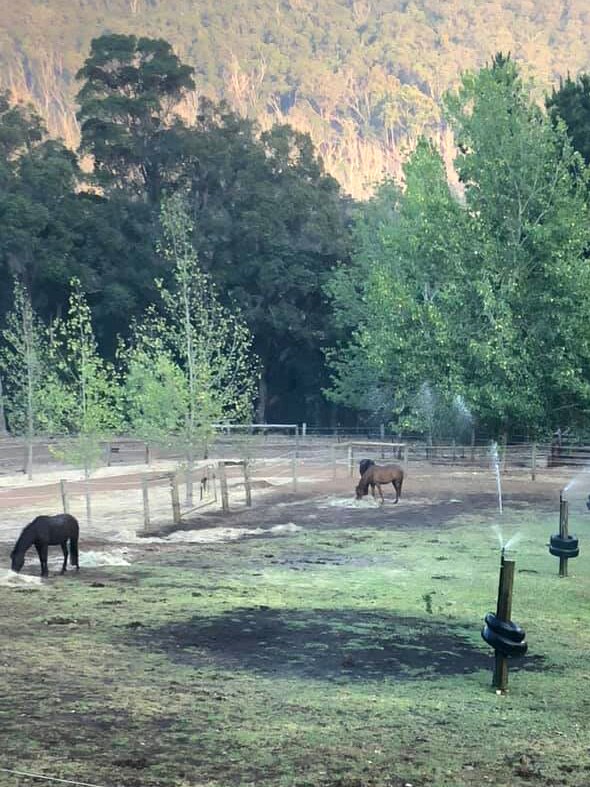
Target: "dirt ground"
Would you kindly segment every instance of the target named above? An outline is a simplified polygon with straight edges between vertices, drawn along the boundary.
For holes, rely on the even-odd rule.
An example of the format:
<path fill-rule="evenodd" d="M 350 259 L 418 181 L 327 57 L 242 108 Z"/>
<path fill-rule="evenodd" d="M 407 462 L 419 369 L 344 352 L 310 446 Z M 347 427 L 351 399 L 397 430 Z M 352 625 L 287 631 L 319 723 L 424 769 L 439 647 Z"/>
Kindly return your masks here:
<path fill-rule="evenodd" d="M 168 488 L 154 490 L 164 498 L 149 530 L 143 527 L 137 483 L 141 475 L 132 468 L 111 469 L 96 482 L 98 492 L 93 499 L 93 526 L 86 526 L 83 499 L 79 497 L 75 511 L 81 523 L 81 543 L 88 549 L 107 548 L 110 543 L 131 549 L 136 558 L 141 558 L 150 543 L 159 543 L 161 549 L 186 540 L 198 542 L 234 540 L 244 537 L 259 537 L 272 528 L 289 527 L 326 530 L 375 528 L 386 529 L 443 528 L 459 516 L 479 516 L 495 522 L 498 517 L 498 497 L 495 475 L 489 470 L 439 466 L 423 463 L 410 465 L 405 477 L 401 501 L 395 505 L 392 485 L 383 487 L 386 504 L 380 505 L 370 495 L 359 501 L 355 500 L 354 489 L 357 479 L 341 468 L 334 480 L 331 468 L 301 464 L 297 491 L 293 491 L 286 466 L 283 475 L 272 475 L 263 466 L 254 476 L 252 482 L 252 508 L 245 507 L 243 482 L 235 467 L 229 470 L 230 512 L 223 513 L 217 504 L 206 506 L 198 512 L 183 514 L 183 525 L 172 526 L 169 515 Z M 54 483 L 25 482 L 18 477 L 18 485 L 11 479 L 4 480 L 0 487 L 0 565 L 6 565 L 6 556 L 21 528 L 36 514 L 57 512 Z M 503 507 L 509 513 L 533 507 L 540 511 L 559 511 L 559 493 L 568 483 L 567 469 L 544 470 L 533 482 L 525 472 L 504 475 L 501 482 Z M 584 514 L 586 493 L 590 490 L 590 476 L 583 473 L 578 476 L 581 481 L 569 495 L 571 510 Z M 52 474 L 43 480 L 53 481 Z"/>
<path fill-rule="evenodd" d="M 237 527 L 265 527 L 292 522 L 310 529 L 317 527 L 335 529 L 378 525 L 383 528 L 441 527 L 458 516 L 477 514 L 496 519 L 498 514 L 498 499 L 495 477 L 491 471 L 472 470 L 419 464 L 411 465 L 404 480 L 402 497 L 398 505 L 394 504 L 394 492 L 391 485 L 383 487 L 385 503 L 382 507 L 373 501 L 370 495 L 359 502 L 355 501 L 354 490 L 357 478 L 341 474 L 333 480 L 327 471 L 317 471 L 318 481 L 311 480 L 309 471 L 295 494 L 287 484 L 275 490 L 270 486 L 258 500 L 254 491 L 254 505 L 250 510 L 242 506 L 228 514 L 217 511 L 205 512 L 187 520 L 187 528 L 224 526 Z M 541 510 L 559 510 L 559 493 L 570 479 L 562 469 L 546 471 L 534 482 L 525 473 L 502 476 L 502 497 L 504 510 L 513 511 L 533 506 Z M 583 512 L 583 501 L 580 491 L 572 500 L 572 505 Z M 590 493 L 590 474 L 587 487 Z"/>

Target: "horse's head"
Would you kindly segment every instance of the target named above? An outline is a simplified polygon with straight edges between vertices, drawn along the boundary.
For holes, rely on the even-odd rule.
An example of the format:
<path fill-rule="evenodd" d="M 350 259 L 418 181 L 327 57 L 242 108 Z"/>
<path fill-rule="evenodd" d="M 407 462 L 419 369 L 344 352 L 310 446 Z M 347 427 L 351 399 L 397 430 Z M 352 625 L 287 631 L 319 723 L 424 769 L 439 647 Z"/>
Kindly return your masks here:
<path fill-rule="evenodd" d="M 24 552 L 18 552 L 14 550 L 10 553 L 11 561 L 11 570 L 18 573 L 23 567 L 25 561 L 25 557 Z"/>
<path fill-rule="evenodd" d="M 355 492 L 357 500 L 361 499 L 366 493 L 363 489 L 360 483 L 356 486 Z"/>

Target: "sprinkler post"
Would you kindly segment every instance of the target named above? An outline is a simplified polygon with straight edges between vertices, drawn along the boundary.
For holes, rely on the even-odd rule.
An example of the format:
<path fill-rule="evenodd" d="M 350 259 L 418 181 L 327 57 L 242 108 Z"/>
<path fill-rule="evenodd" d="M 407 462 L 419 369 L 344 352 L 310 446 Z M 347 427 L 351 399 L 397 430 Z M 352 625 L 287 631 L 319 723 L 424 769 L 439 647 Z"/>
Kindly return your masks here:
<path fill-rule="evenodd" d="M 560 493 L 559 533 L 550 536 L 549 551 L 551 555 L 559 557 L 560 562 L 559 569 L 559 577 L 568 577 L 568 560 L 578 557 L 580 551 L 579 546 L 579 539 L 574 535 L 569 535 L 569 505 L 564 494 L 567 488 Z"/>
<path fill-rule="evenodd" d="M 568 501 L 563 496 L 563 490 L 560 494 L 559 536 L 563 539 L 567 539 L 569 535 L 569 508 Z M 559 577 L 568 577 L 568 558 L 560 555 L 559 560 Z"/>
<path fill-rule="evenodd" d="M 496 616 L 500 622 L 509 622 L 511 617 L 513 583 L 514 577 L 515 561 L 506 559 L 505 554 L 505 549 L 502 547 L 501 558 L 501 564 L 499 582 Z M 495 687 L 498 693 L 506 693 L 508 685 L 508 658 L 497 650 L 495 652 L 495 665 L 492 685 Z"/>
<path fill-rule="evenodd" d="M 495 650 L 495 664 L 492 684 L 498 694 L 506 694 L 508 687 L 508 658 L 522 657 L 527 653 L 526 632 L 522 628 L 510 620 L 512 604 L 512 595 L 515 566 L 515 561 L 506 558 L 505 547 L 502 547 L 500 573 L 496 613 L 486 613 L 485 618 L 485 625 L 481 632 L 482 638 Z"/>

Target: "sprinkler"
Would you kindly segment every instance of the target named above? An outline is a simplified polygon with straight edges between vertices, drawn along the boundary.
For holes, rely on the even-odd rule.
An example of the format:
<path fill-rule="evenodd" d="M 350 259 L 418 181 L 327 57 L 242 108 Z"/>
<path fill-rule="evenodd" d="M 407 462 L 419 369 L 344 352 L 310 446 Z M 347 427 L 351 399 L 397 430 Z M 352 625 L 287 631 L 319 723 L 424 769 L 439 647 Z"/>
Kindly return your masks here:
<path fill-rule="evenodd" d="M 552 535 L 550 539 L 549 550 L 550 554 L 559 557 L 560 562 L 559 569 L 559 577 L 568 577 L 568 560 L 579 556 L 579 539 L 575 536 L 569 535 L 569 506 L 562 490 L 560 497 L 559 533 Z"/>
<path fill-rule="evenodd" d="M 525 631 L 510 620 L 512 601 L 512 592 L 514 576 L 515 561 L 506 559 L 504 547 L 501 553 L 500 573 L 496 614 L 487 613 L 484 619 L 485 625 L 481 633 L 482 637 L 495 651 L 495 664 L 492 684 L 498 694 L 506 694 L 508 683 L 508 658 L 515 658 L 524 656 L 528 648 Z"/>

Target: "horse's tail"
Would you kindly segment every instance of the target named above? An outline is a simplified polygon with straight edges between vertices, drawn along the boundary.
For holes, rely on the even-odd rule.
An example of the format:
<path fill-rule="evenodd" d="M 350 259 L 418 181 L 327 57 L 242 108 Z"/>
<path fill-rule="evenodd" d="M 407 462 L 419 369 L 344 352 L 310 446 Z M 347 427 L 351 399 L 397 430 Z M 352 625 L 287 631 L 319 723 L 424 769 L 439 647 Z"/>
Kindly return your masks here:
<path fill-rule="evenodd" d="M 70 540 L 70 565 L 72 565 L 79 569 L 78 537 L 71 537 Z"/>
<path fill-rule="evenodd" d="M 398 496 L 401 498 L 402 487 L 404 478 L 404 475 L 403 470 L 400 475 L 398 487 L 397 492 L 398 492 Z"/>

